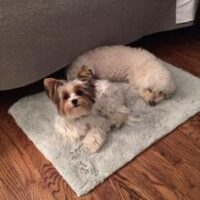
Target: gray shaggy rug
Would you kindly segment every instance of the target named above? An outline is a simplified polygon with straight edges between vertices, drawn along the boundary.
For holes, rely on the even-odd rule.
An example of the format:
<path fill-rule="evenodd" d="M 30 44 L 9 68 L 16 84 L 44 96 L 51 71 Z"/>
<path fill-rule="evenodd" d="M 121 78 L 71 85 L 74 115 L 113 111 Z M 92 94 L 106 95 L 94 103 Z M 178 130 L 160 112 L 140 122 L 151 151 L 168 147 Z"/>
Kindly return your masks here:
<path fill-rule="evenodd" d="M 99 153 L 93 154 L 89 154 L 79 143 L 72 145 L 55 132 L 53 126 L 53 121 L 56 111 L 54 106 L 47 97 L 44 92 L 24 98 L 15 103 L 9 110 L 9 112 L 24 132 L 34 143 L 38 148 L 54 166 L 77 194 L 79 196 L 87 193 L 128 162 L 156 141 L 167 134 L 190 117 L 200 110 L 200 79 L 169 64 L 165 63 L 166 67 L 171 71 L 174 76 L 177 83 L 177 91 L 171 100 L 165 101 L 154 107 L 148 106 L 138 97 L 133 88 L 127 95 L 127 103 L 132 110 L 134 117 L 139 117 L 140 121 L 127 124 L 119 130 L 111 132 L 105 145 Z"/>

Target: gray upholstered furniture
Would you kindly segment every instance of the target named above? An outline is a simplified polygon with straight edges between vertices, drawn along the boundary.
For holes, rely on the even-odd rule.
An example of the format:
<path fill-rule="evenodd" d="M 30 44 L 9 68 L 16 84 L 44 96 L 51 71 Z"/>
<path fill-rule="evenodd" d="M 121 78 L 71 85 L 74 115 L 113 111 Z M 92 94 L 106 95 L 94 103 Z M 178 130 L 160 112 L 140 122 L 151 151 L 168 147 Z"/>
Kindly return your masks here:
<path fill-rule="evenodd" d="M 163 1 L 159 0 L 94 0 L 90 1 L 84 0 L 36 0 L 32 1 L 22 0 L 7 0 L 0 3 L 0 90 L 10 89 L 29 84 L 40 79 L 45 76 L 62 68 L 71 62 L 77 56 L 81 53 L 91 48 L 102 45 L 109 44 L 124 44 L 129 43 L 145 35 L 156 32 L 173 29 L 192 24 L 182 24 L 177 25 L 175 22 L 175 16 L 176 0 L 167 0 Z"/>

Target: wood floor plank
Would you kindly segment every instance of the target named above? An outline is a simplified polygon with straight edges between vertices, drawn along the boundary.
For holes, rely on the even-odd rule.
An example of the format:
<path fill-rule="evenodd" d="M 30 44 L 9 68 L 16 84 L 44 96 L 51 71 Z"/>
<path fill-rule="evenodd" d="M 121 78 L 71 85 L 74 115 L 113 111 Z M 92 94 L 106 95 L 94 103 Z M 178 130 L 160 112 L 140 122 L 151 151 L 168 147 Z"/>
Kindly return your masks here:
<path fill-rule="evenodd" d="M 170 135 L 163 140 L 162 142 L 163 146 L 169 147 L 172 152 L 176 152 L 176 156 L 177 156 L 183 161 L 181 162 L 186 162 L 194 168 L 198 170 L 200 170 L 200 149 L 193 145 L 191 141 L 186 139 L 182 133 L 183 132 L 181 132 L 177 130 L 176 133 L 176 135 Z"/>
<path fill-rule="evenodd" d="M 179 130 L 183 133 L 185 137 L 193 143 L 193 145 L 198 146 L 196 147 L 200 148 L 200 113 L 190 119 L 189 121 L 185 123 L 177 129 Z"/>
<path fill-rule="evenodd" d="M 173 199 L 189 199 L 187 196 L 187 192 L 192 189 L 190 179 L 184 176 L 184 173 L 177 169 L 168 162 L 159 154 L 152 150 L 150 151 L 149 152 L 149 157 L 143 157 L 140 161 L 140 165 L 142 165 L 146 170 L 160 181 L 162 182 L 162 190 L 164 187 L 166 191 L 167 190 L 171 191 L 172 197 L 169 198 L 169 200 L 173 197 Z M 165 198 L 162 199 L 166 199 L 166 196 Z"/>
<path fill-rule="evenodd" d="M 0 200 L 1 198 L 12 200 L 20 200 L 24 199 L 26 200 L 39 199 L 43 199 L 47 197 L 51 200 L 55 200 L 54 199 L 48 189 L 44 187 L 43 182 L 40 175 L 37 170 L 35 170 L 30 161 L 30 160 L 25 151 L 19 144 L 17 146 L 15 143 L 8 135 L 4 128 L 0 127 L 0 153 L 1 151 L 0 158 L 0 181 L 1 183 L 0 194 L 2 193 L 2 197 L 0 195 Z"/>
<path fill-rule="evenodd" d="M 123 176 L 120 172 L 116 174 L 112 177 L 113 182 L 118 190 L 119 190 L 120 194 L 122 197 L 122 199 L 129 200 L 134 199 L 139 200 L 139 199 L 143 200 L 147 199 L 145 194 L 142 189 L 143 188 L 138 189 L 137 185 L 137 181 L 132 182 L 127 176 Z"/>
<path fill-rule="evenodd" d="M 129 164 L 129 166 L 123 169 L 119 172 L 124 177 L 129 180 L 128 188 L 132 185 L 132 186 L 135 190 L 137 188 L 138 192 L 142 194 L 144 199 L 152 200 L 163 199 L 177 199 L 177 198 L 169 184 L 167 184 L 160 179 L 158 178 L 147 169 L 143 166 L 143 162 L 141 163 L 137 158 L 136 161 Z"/>
<path fill-rule="evenodd" d="M 41 153 L 27 137 L 27 136 L 23 134 L 19 127 L 16 126 L 13 119 L 9 116 L 8 115 L 7 122 L 0 121 L 0 122 L 6 130 L 13 130 L 13 129 L 17 130 L 16 132 L 10 131 L 9 131 L 8 135 L 14 139 L 14 140 L 17 144 L 22 146 L 31 160 L 31 165 L 35 168 L 42 178 L 44 183 L 45 187 L 47 187 L 52 196 L 56 199 L 63 199 L 68 200 L 73 199 L 77 196 L 75 194 L 69 186 L 64 180 L 53 166 Z"/>
<path fill-rule="evenodd" d="M 1 193 L 0 199 L 3 200 L 8 200 L 8 199 L 12 200 L 17 199 L 16 196 L 15 192 L 14 195 L 10 190 L 6 183 L 2 180 L 3 178 L 3 176 L 0 180 L 0 195 Z"/>
<path fill-rule="evenodd" d="M 94 190 L 92 191 L 90 195 L 86 195 L 84 199 L 83 197 L 84 200 L 92 199 L 97 200 L 103 200 L 101 199 L 108 200 L 112 199 L 116 200 L 119 200 L 124 199 L 121 193 L 121 189 L 120 191 L 116 186 L 116 185 L 113 184 L 113 182 L 112 178 L 110 178 L 104 182 L 98 187 Z"/>

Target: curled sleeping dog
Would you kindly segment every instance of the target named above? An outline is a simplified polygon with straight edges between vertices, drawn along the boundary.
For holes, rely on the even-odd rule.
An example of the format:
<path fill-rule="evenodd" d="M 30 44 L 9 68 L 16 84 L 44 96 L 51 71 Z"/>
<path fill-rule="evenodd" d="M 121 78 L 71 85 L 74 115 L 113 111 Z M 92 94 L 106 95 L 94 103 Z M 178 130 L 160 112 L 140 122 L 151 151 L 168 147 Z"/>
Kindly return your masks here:
<path fill-rule="evenodd" d="M 66 74 L 69 79 L 74 79 L 77 73 L 83 65 L 87 66 L 91 69 L 93 74 L 97 77 L 101 79 L 107 79 L 115 81 L 127 81 L 132 84 L 136 87 L 141 97 L 149 104 L 153 106 L 164 99 L 168 99 L 175 92 L 176 88 L 175 82 L 172 76 L 168 70 L 164 67 L 162 62 L 155 56 L 146 50 L 139 48 L 134 48 L 123 46 L 117 45 L 119 46 L 106 46 L 97 48 L 89 51 L 78 57 L 66 70 Z"/>

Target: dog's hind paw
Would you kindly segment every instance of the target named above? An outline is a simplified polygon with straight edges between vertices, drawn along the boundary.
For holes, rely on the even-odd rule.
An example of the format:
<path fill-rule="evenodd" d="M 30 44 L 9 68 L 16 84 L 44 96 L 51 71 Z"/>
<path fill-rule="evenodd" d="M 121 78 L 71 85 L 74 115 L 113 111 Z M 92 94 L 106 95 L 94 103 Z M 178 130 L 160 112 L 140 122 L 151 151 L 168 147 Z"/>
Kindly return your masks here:
<path fill-rule="evenodd" d="M 128 118 L 128 114 L 124 113 L 118 113 L 120 112 L 116 113 L 112 116 L 112 120 L 111 118 L 114 127 L 118 128 L 122 127 L 125 122 L 126 122 Z"/>

